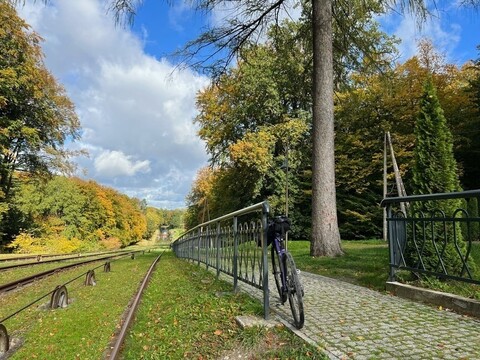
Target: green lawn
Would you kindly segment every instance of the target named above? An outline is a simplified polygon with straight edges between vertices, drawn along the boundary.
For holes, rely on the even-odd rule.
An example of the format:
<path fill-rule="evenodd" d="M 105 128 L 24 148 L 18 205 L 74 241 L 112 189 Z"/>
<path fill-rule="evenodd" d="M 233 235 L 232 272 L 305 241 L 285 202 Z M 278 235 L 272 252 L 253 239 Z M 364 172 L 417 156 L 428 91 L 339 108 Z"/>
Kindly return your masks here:
<path fill-rule="evenodd" d="M 306 241 L 289 241 L 288 248 L 295 260 L 297 267 L 302 270 L 313 273 L 327 276 L 381 291 L 385 290 L 385 283 L 388 278 L 388 245 L 384 242 L 380 240 L 369 240 L 365 241 L 342 241 L 342 249 L 346 255 L 332 258 L 326 257 L 320 257 L 316 258 L 309 255 L 310 249 L 310 242 Z"/>

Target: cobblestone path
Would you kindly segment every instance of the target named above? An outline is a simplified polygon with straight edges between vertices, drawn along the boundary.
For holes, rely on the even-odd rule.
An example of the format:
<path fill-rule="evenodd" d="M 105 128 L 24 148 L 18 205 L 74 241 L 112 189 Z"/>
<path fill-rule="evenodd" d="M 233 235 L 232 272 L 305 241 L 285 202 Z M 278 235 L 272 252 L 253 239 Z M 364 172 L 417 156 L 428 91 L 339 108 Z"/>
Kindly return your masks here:
<path fill-rule="evenodd" d="M 299 331 L 302 335 L 324 348 L 331 359 L 465 359 L 480 359 L 480 320 L 374 291 L 369 289 L 318 275 L 302 272 L 301 280 L 305 290 L 304 304 L 305 308 L 305 326 Z M 278 292 L 271 291 L 270 306 L 286 321 L 291 322 L 291 315 L 288 302 L 283 306 L 278 304 Z M 240 289 L 262 300 L 261 291 L 239 282 Z M 273 279 L 269 280 L 271 290 L 273 284 Z"/>

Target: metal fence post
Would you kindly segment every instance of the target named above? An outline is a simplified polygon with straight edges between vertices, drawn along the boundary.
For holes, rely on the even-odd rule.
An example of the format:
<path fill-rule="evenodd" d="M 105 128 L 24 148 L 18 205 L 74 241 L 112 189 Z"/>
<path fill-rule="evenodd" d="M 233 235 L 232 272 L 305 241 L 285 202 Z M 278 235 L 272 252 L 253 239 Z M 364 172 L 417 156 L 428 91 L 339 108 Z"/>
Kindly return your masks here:
<path fill-rule="evenodd" d="M 269 209 L 268 204 L 263 207 L 262 216 L 262 225 L 263 229 L 262 240 L 262 247 L 263 279 L 263 295 L 264 315 L 264 319 L 267 320 L 269 319 L 269 293 L 268 270 L 268 263 L 267 232 Z"/>
<path fill-rule="evenodd" d="M 220 222 L 217 223 L 216 232 L 216 276 L 218 280 L 220 273 Z"/>
<path fill-rule="evenodd" d="M 237 292 L 238 288 L 238 217 L 235 216 L 233 219 L 233 228 L 234 244 L 233 265 L 233 278 L 234 282 L 233 287 L 234 292 Z"/>
<path fill-rule="evenodd" d="M 209 254 L 211 237 L 210 236 L 210 226 L 208 226 L 206 232 L 206 238 L 204 242 L 206 243 L 205 250 L 205 258 L 206 268 L 208 271 L 209 265 Z"/>
<path fill-rule="evenodd" d="M 393 227 L 396 226 L 393 219 L 392 218 L 392 206 L 393 205 L 389 204 L 386 207 L 386 212 L 387 226 L 388 232 L 387 230 L 387 235 L 389 250 L 390 263 L 389 266 L 389 281 L 395 281 L 395 273 L 394 269 L 395 259 L 395 252 L 393 240 L 394 233 L 393 231 Z"/>
<path fill-rule="evenodd" d="M 200 264 L 200 251 L 202 232 L 203 228 L 199 228 L 197 238 L 197 260 L 199 266 Z"/>

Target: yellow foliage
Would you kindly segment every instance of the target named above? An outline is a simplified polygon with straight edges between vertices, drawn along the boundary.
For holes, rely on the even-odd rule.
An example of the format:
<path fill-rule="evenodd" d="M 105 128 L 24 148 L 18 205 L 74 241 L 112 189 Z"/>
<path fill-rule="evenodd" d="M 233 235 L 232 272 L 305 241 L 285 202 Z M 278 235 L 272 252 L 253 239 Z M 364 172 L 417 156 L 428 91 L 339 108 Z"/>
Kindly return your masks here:
<path fill-rule="evenodd" d="M 118 249 L 120 248 L 122 244 L 120 240 L 118 238 L 114 237 L 109 237 L 109 238 L 101 240 L 100 242 L 103 247 L 108 250 L 113 250 Z"/>
<path fill-rule="evenodd" d="M 45 254 L 68 253 L 76 252 L 82 247 L 82 243 L 78 238 L 67 239 L 66 237 L 58 235 L 50 235 L 45 237 L 37 238 L 27 233 L 20 233 L 13 242 L 8 245 L 8 247 L 14 249 L 15 253 L 25 254 L 40 253 Z"/>
<path fill-rule="evenodd" d="M 248 168 L 253 168 L 262 173 L 266 172 L 269 168 L 272 158 L 272 154 L 271 149 L 275 142 L 274 136 L 266 131 L 260 131 L 256 133 L 248 133 L 245 135 L 243 140 L 240 140 L 230 146 L 230 157 L 233 162 L 241 166 Z"/>

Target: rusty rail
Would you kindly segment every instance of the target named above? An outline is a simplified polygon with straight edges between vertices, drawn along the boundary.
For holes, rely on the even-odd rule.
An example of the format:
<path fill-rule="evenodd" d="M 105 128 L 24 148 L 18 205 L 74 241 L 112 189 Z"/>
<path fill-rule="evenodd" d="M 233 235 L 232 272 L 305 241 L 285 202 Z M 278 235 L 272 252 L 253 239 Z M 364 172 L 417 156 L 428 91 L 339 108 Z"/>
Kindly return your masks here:
<path fill-rule="evenodd" d="M 110 353 L 106 355 L 105 359 L 118 359 L 119 357 L 121 347 L 124 341 L 126 335 L 134 316 L 136 310 L 143 294 L 143 292 L 154 270 L 156 265 L 160 259 L 163 254 L 163 251 L 153 262 L 146 274 L 139 288 L 132 301 L 127 314 L 123 323 L 121 329 L 116 337 L 114 344 Z"/>
<path fill-rule="evenodd" d="M 133 254 L 140 251 L 133 251 L 126 253 L 118 254 L 104 257 L 92 259 L 63 266 L 53 269 L 45 271 L 23 278 L 6 284 L 0 285 L 0 293 L 7 292 L 16 288 L 32 282 L 39 279 L 52 275 L 55 273 L 71 268 L 80 266 L 94 262 L 100 261 L 113 258 L 120 256 L 124 256 L 128 255 Z"/>
<path fill-rule="evenodd" d="M 68 260 L 85 258 L 103 255 L 109 254 L 109 255 L 113 254 L 117 254 L 121 253 L 122 254 L 129 253 L 129 251 L 122 250 L 122 251 L 103 252 L 95 253 L 83 254 L 83 255 L 79 253 L 75 255 L 69 256 L 64 256 L 66 255 L 67 254 L 59 255 L 52 255 L 47 257 L 57 257 L 62 256 L 66 257 L 52 259 L 48 260 L 43 260 L 32 262 L 25 262 L 4 266 L 0 266 L 0 272 L 6 270 L 23 267 L 33 266 L 41 264 L 45 264 L 55 262 L 67 261 Z M 33 257 L 28 257 L 28 259 L 37 258 L 37 256 L 46 257 L 46 255 L 38 255 Z M 12 260 L 4 260 L 0 262 L 1 263 L 7 261 L 14 261 Z"/>

